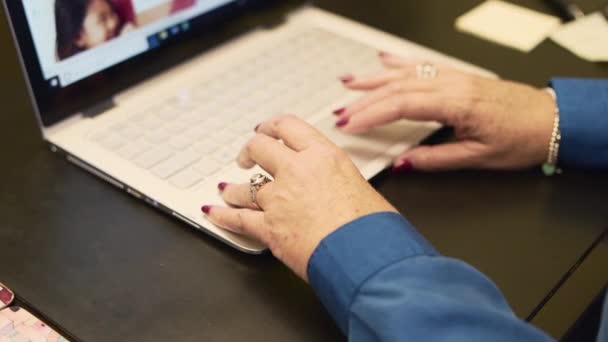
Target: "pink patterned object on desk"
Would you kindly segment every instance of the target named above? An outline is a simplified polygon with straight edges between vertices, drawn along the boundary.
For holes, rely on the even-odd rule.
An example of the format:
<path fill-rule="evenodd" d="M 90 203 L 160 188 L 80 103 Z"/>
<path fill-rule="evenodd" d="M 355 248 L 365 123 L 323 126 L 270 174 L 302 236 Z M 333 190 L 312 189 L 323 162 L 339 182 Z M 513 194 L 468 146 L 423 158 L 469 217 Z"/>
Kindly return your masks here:
<path fill-rule="evenodd" d="M 0 311 L 0 341 L 5 342 L 67 342 L 69 341 L 60 335 L 50 327 L 24 309 L 17 307 L 11 307 Z"/>

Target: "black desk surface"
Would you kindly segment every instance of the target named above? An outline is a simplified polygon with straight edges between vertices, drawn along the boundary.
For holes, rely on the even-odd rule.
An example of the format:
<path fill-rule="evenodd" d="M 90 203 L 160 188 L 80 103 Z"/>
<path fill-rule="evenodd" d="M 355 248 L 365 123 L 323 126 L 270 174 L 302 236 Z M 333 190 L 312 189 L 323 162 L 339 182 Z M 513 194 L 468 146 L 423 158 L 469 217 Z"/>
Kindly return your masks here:
<path fill-rule="evenodd" d="M 315 341 L 344 339 L 309 288 L 268 255 L 259 257 L 243 255 L 142 204 L 50 153 L 41 142 L 4 21 L 0 30 L 1 89 L 0 142 L 2 149 L 0 173 L 0 280 L 16 291 L 21 302 L 74 338 L 91 341 L 143 340 L 224 341 Z M 561 177 L 545 178 L 536 171 L 512 173 L 474 172 L 396 176 L 386 174 L 375 178 L 374 183 L 444 254 L 468 261 L 496 281 L 519 316 L 532 320 L 564 281 L 583 307 L 575 308 L 556 305 L 547 315 L 561 319 L 585 307 L 608 280 L 606 259 L 587 265 L 585 257 L 593 246 L 605 249 L 607 241 L 596 243 L 608 226 L 607 200 L 608 180 L 605 173 L 569 171 Z M 349 1 L 323 0 L 318 5 L 495 71 L 505 77 L 542 86 L 552 75 L 598 77 L 608 77 L 608 66 L 583 62 L 549 41 L 529 54 L 522 54 L 454 31 L 454 19 L 481 1 L 476 0 L 376 1 Z M 592 276 L 581 282 L 580 289 L 568 282 L 576 265 L 582 264 Z M 599 8 L 604 0 L 579 1 L 587 11 Z M 541 10 L 546 10 L 542 1 L 514 1 Z M 557 335 L 562 327 L 544 326 Z"/>

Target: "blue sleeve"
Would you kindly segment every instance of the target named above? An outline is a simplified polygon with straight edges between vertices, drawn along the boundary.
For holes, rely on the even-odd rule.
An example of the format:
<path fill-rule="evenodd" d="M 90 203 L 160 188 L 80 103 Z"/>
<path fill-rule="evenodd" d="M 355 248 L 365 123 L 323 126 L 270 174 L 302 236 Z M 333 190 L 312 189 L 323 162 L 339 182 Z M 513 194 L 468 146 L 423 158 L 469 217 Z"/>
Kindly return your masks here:
<path fill-rule="evenodd" d="M 601 323 L 600 328 L 597 339 L 597 342 L 603 342 L 608 341 L 608 291 L 605 297 L 605 301 L 603 310 Z"/>
<path fill-rule="evenodd" d="M 529 342 L 552 341 L 550 337 L 516 317 L 499 290 L 488 278 L 464 262 L 441 256 L 402 216 L 394 213 L 378 213 L 361 218 L 344 226 L 323 240 L 311 257 L 308 269 L 309 280 L 318 296 L 350 341 L 449 341 L 453 342 L 470 341 L 511 341 Z"/>
<path fill-rule="evenodd" d="M 558 104 L 560 111 L 560 125 L 562 136 L 559 157 L 559 163 L 565 167 L 608 169 L 608 120 L 608 80 L 592 79 L 578 79 L 556 78 L 551 81 L 550 85 L 556 91 Z"/>

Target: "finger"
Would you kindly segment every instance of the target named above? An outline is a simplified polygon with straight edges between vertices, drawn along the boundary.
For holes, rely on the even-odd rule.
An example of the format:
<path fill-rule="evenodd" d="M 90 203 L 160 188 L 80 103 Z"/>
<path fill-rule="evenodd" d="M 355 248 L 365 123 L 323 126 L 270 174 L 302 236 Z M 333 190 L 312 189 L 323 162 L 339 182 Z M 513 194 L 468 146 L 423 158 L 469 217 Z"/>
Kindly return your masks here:
<path fill-rule="evenodd" d="M 235 233 L 252 237 L 263 242 L 264 233 L 265 229 L 264 214 L 263 212 L 249 209 L 242 209 L 228 208 L 217 206 L 204 206 L 203 211 L 207 217 L 211 222 L 219 227 Z"/>
<path fill-rule="evenodd" d="M 417 76 L 417 70 L 418 66 L 429 63 L 435 66 L 439 72 L 442 76 L 449 75 L 456 73 L 463 73 L 458 71 L 447 65 L 417 58 L 413 58 L 401 57 L 393 54 L 387 53 L 380 53 L 380 60 L 384 67 L 388 69 L 404 69 L 411 70 L 414 76 Z"/>
<path fill-rule="evenodd" d="M 418 146 L 404 153 L 395 160 L 394 167 L 395 171 L 406 171 L 412 169 L 423 171 L 443 171 L 473 168 L 478 168 L 483 166 L 483 155 L 485 151 L 485 147 L 481 143 L 470 141 L 464 141 L 462 142 L 450 143 L 432 146 Z"/>
<path fill-rule="evenodd" d="M 385 67 L 390 69 L 395 68 L 413 68 L 422 61 L 410 58 L 401 57 L 391 53 L 385 52 L 380 52 L 379 57 L 381 62 Z"/>
<path fill-rule="evenodd" d="M 282 115 L 274 118 L 259 125 L 256 130 L 259 133 L 264 134 L 275 139 L 282 140 L 286 146 L 298 152 L 308 148 L 313 142 L 321 142 L 325 143 L 329 141 L 324 135 L 311 125 L 300 119 L 292 115 Z"/>
<path fill-rule="evenodd" d="M 412 68 L 399 68 L 397 69 L 392 69 L 383 71 L 372 75 L 362 76 L 354 76 L 348 81 L 343 83 L 346 87 L 352 90 L 373 90 L 394 81 L 416 78 L 416 71 Z"/>
<path fill-rule="evenodd" d="M 404 94 L 410 92 L 431 92 L 436 90 L 437 86 L 436 81 L 422 80 L 415 79 L 411 80 L 402 80 L 389 83 L 379 88 L 373 90 L 366 95 L 353 102 L 353 103 L 344 108 L 339 109 L 333 112 L 337 115 L 344 116 L 349 116 L 362 110 L 373 104 L 382 100 L 392 95 L 399 94 Z"/>
<path fill-rule="evenodd" d="M 228 204 L 235 207 L 251 209 L 260 210 L 259 205 L 253 201 L 251 194 L 251 188 L 249 184 L 226 184 L 221 193 L 223 200 Z"/>
<path fill-rule="evenodd" d="M 251 139 L 241 151 L 237 159 L 238 164 L 242 167 L 248 169 L 258 165 L 273 176 L 277 171 L 281 164 L 295 156 L 295 152 L 284 145 L 275 139 L 263 134 L 258 134 L 253 138 Z"/>
<path fill-rule="evenodd" d="M 351 133 L 359 133 L 368 131 L 373 128 L 385 125 L 400 119 L 407 119 L 419 121 L 435 121 L 446 122 L 446 112 L 443 98 L 437 93 L 411 92 L 409 93 L 392 95 L 381 100 L 352 115 L 344 117 L 337 124 L 344 132 Z"/>

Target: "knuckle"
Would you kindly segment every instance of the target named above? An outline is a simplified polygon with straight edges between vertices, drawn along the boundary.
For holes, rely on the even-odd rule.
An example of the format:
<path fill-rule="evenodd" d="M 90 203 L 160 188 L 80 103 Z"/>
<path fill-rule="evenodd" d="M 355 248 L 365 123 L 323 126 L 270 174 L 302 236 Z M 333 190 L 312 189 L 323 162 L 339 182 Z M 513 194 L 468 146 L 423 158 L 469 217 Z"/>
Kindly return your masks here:
<path fill-rule="evenodd" d="M 247 142 L 244 148 L 245 152 L 246 152 L 249 154 L 251 154 L 254 150 L 256 146 L 259 142 L 261 138 L 261 134 L 257 134 Z"/>
<path fill-rule="evenodd" d="M 390 94 L 398 94 L 402 92 L 404 88 L 404 86 L 402 82 L 393 82 L 388 85 L 387 89 Z"/>
<path fill-rule="evenodd" d="M 289 115 L 291 116 L 286 116 L 275 122 L 275 128 L 277 131 L 281 131 L 285 130 L 288 126 L 292 125 L 296 119 L 293 116 Z"/>
<path fill-rule="evenodd" d="M 246 221 L 243 210 L 242 212 L 240 209 L 237 213 L 237 222 L 238 227 L 236 227 L 237 229 L 241 231 L 245 230 L 246 222 Z"/>
<path fill-rule="evenodd" d="M 295 158 L 293 159 L 289 159 L 285 161 L 281 164 L 277 173 L 278 174 L 284 174 L 291 175 L 297 170 L 301 167 L 300 162 Z"/>
<path fill-rule="evenodd" d="M 403 99 L 401 97 L 395 96 L 391 96 L 384 101 L 385 111 L 389 113 L 392 113 L 401 111 Z"/>
<path fill-rule="evenodd" d="M 414 73 L 414 72 L 412 69 L 412 68 L 405 67 L 398 69 L 397 74 L 398 78 L 403 79 L 408 79 L 413 77 Z"/>
<path fill-rule="evenodd" d="M 334 146 L 320 146 L 315 152 L 319 160 L 323 160 L 323 164 L 329 163 L 333 165 L 338 164 L 349 158 L 345 151 L 341 149 Z"/>
<path fill-rule="evenodd" d="M 291 124 L 295 121 L 298 120 L 296 116 L 292 114 L 286 114 L 279 116 L 274 122 L 274 127 L 278 129 L 285 127 L 287 125 Z"/>
<path fill-rule="evenodd" d="M 480 89 L 479 81 L 475 78 L 470 76 L 464 76 L 460 81 L 460 87 L 463 98 L 468 106 L 471 106 L 477 103 L 479 99 Z"/>

